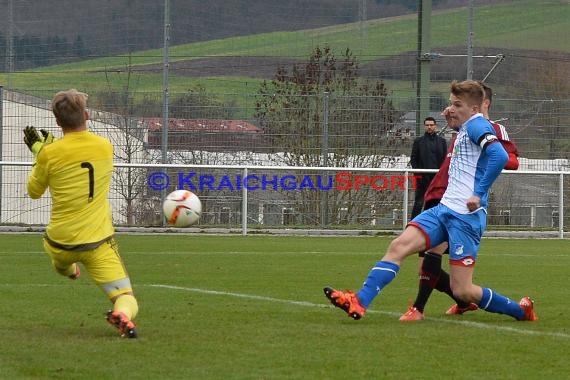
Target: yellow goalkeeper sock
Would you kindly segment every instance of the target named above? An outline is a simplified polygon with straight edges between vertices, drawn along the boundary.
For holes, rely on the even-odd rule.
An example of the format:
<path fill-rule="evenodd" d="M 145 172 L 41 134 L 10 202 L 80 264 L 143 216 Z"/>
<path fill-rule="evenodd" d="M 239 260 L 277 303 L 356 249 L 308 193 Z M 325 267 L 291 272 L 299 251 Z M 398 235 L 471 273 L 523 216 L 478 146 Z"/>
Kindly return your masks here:
<path fill-rule="evenodd" d="M 130 320 L 134 320 L 138 312 L 138 304 L 136 299 L 133 295 L 125 294 L 118 297 L 115 301 L 113 311 L 123 312 Z"/>

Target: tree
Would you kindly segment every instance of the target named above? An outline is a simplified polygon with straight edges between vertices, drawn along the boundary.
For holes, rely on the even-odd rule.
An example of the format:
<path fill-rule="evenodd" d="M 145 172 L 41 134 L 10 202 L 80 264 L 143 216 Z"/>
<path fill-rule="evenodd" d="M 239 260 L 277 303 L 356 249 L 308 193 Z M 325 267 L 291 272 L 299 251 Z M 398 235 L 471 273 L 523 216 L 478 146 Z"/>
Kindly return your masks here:
<path fill-rule="evenodd" d="M 81 35 L 77 35 L 71 48 L 75 56 L 81 59 L 85 59 L 89 54 L 89 50 L 85 44 L 85 43 L 82 36 Z"/>
<path fill-rule="evenodd" d="M 157 162 L 157 157 L 149 157 L 150 152 L 146 150 L 144 145 L 146 130 L 146 126 L 139 121 L 140 115 L 135 115 L 138 108 L 135 102 L 136 85 L 132 73 L 130 62 L 125 71 L 127 76 L 123 87 L 121 91 L 114 90 L 109 77 L 107 77 L 108 91 L 96 97 L 97 107 L 111 112 L 99 112 L 92 115 L 92 119 L 115 127 L 113 131 L 108 131 L 108 136 L 113 143 L 115 160 L 122 163 L 149 162 Z M 145 182 L 149 173 L 148 169 L 128 167 L 115 170 L 112 188 L 124 200 L 124 206 L 118 210 L 126 220 L 127 225 L 134 225 L 160 222 L 160 219 L 156 220 L 158 206 L 160 202 L 158 198 L 148 193 L 149 189 Z"/>
<path fill-rule="evenodd" d="M 270 146 L 276 152 L 281 164 L 290 166 L 389 167 L 397 153 L 401 153 L 402 143 L 393 134 L 397 114 L 388 95 L 387 89 L 382 81 L 370 81 L 359 78 L 357 61 L 348 48 L 338 60 L 330 47 L 316 47 L 306 63 L 294 65 L 290 75 L 284 67 L 278 67 L 274 79 L 261 85 L 257 102 L 255 116 L 262 128 Z M 329 191 L 333 196 L 326 196 L 326 202 L 320 199 L 323 193 L 309 189 L 285 193 L 302 215 L 300 222 L 304 224 L 315 224 L 331 211 L 332 222 L 339 222 L 342 214 L 353 220 L 371 209 L 373 203 L 384 204 L 389 193 L 363 189 L 356 191 Z"/>
<path fill-rule="evenodd" d="M 171 117 L 185 119 L 231 119 L 233 116 L 233 111 L 236 107 L 235 102 L 225 102 L 211 93 L 208 93 L 202 85 L 196 85 L 185 93 L 179 96 L 174 97 L 170 105 L 170 113 Z"/>

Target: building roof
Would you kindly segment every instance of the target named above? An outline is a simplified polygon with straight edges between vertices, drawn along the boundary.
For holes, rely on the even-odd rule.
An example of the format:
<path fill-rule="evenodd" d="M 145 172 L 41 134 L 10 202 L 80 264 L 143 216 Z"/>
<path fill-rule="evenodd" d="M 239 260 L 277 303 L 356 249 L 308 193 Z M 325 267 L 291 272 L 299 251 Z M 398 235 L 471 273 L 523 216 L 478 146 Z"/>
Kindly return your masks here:
<path fill-rule="evenodd" d="M 170 118 L 168 128 L 169 132 L 197 132 L 199 131 L 211 133 L 244 133 L 259 134 L 263 132 L 262 129 L 248 122 L 241 120 L 207 119 L 184 119 Z M 149 132 L 156 132 L 162 130 L 163 123 L 163 119 L 159 118 L 146 118 L 141 121 L 148 125 Z"/>

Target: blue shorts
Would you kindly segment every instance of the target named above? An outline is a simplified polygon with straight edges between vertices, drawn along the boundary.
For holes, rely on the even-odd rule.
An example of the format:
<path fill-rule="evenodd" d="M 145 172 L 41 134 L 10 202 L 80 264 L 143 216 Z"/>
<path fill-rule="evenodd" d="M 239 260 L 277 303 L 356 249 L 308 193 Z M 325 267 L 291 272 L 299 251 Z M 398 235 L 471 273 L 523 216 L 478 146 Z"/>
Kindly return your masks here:
<path fill-rule="evenodd" d="M 481 239 L 486 227 L 486 212 L 482 209 L 470 214 L 460 214 L 454 211 L 442 204 L 438 205 L 423 212 L 413 219 L 409 224 L 418 228 L 422 231 L 426 239 L 426 243 L 427 249 L 434 247 L 446 241 L 449 243 L 449 259 L 452 264 L 464 266 L 469 266 L 473 265 L 476 259 Z"/>

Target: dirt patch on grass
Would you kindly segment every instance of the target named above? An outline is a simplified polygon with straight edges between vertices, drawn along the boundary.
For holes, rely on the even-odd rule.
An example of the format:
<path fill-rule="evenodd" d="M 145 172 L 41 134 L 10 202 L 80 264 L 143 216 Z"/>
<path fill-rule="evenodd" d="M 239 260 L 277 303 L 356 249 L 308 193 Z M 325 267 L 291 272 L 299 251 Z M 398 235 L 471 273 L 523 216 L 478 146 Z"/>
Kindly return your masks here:
<path fill-rule="evenodd" d="M 279 57 L 215 57 L 211 58 L 202 58 L 187 60 L 170 62 L 170 72 L 177 75 L 192 77 L 231 76 L 240 76 L 265 79 L 272 79 L 275 75 L 277 68 L 281 66 L 285 67 L 290 71 L 295 64 L 300 62 L 291 59 Z M 162 71 L 162 65 L 148 65 L 143 67 L 143 71 Z"/>
<path fill-rule="evenodd" d="M 563 53 L 522 50 L 492 49 L 478 49 L 477 54 L 486 58 L 476 58 L 474 71 L 474 78 L 482 78 L 492 70 L 494 70 L 492 77 L 493 83 L 510 84 L 524 79 L 512 77 L 518 75 L 528 76 L 533 69 L 539 69 L 542 65 L 547 65 L 559 74 L 570 72 L 570 54 Z M 284 67 L 290 74 L 295 64 L 305 66 L 306 60 L 297 60 L 284 57 L 250 56 L 239 57 L 213 57 L 174 61 L 170 63 L 170 73 L 176 75 L 192 77 L 238 76 L 271 80 L 279 67 Z M 360 62 L 359 76 L 377 79 L 416 80 L 416 52 L 408 52 L 399 55 L 378 59 Z M 466 56 L 447 57 L 461 51 L 462 47 L 451 47 L 438 51 L 444 55 L 432 59 L 432 79 L 439 81 L 445 81 L 465 77 Z M 162 72 L 162 64 L 157 64 L 138 67 L 141 72 Z M 503 54 L 506 59 L 493 69 L 498 54 Z"/>

